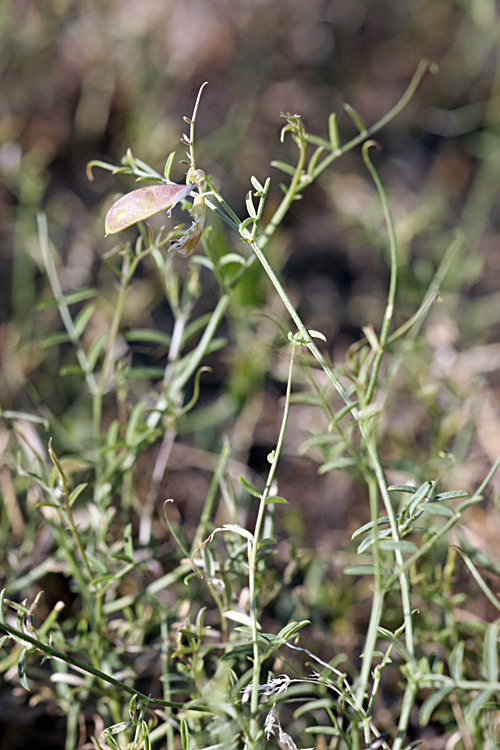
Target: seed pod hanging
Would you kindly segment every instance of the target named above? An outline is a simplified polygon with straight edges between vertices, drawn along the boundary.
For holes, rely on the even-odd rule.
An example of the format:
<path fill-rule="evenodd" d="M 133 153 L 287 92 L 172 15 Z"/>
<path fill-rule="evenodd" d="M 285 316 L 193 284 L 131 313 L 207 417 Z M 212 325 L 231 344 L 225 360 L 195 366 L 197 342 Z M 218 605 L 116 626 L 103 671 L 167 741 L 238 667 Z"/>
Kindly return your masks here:
<path fill-rule="evenodd" d="M 187 198 L 193 189 L 193 184 L 183 185 L 172 184 L 168 185 L 160 184 L 137 189 L 123 196 L 112 205 L 105 218 L 105 235 L 117 233 L 140 221 L 145 220 L 167 208 L 169 215 L 173 207 L 178 203 Z"/>

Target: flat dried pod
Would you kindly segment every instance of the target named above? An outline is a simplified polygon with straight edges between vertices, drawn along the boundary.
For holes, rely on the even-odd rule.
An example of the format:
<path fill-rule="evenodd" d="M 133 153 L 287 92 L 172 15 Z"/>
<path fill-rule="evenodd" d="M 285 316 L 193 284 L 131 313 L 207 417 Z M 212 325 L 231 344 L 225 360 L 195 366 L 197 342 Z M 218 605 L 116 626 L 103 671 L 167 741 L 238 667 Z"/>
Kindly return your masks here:
<path fill-rule="evenodd" d="M 124 195 L 111 206 L 105 218 L 105 235 L 117 233 L 140 221 L 145 220 L 166 209 L 170 212 L 175 205 L 188 197 L 193 189 L 193 184 L 185 185 L 172 184 L 168 185 L 161 184 L 140 188 Z"/>

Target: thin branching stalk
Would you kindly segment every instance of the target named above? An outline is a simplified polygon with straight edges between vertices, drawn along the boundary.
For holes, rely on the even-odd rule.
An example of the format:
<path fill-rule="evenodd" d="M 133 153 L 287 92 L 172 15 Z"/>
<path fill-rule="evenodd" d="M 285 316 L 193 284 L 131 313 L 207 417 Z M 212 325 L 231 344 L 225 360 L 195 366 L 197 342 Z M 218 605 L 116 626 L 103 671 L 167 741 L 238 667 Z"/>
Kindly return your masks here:
<path fill-rule="evenodd" d="M 390 122 L 406 107 L 413 97 L 426 72 L 436 73 L 438 69 L 436 65 L 424 59 L 419 64 L 416 71 L 403 95 L 390 111 L 372 126 L 366 129 L 361 130 L 359 134 L 341 147 L 332 149 L 332 144 L 324 139 L 308 138 L 311 142 L 316 144 L 320 143 L 324 148 L 333 151 L 314 170 L 311 176 L 312 179 L 316 179 L 334 160 L 360 145 L 366 140 L 371 138 L 382 129 Z"/>
<path fill-rule="evenodd" d="M 376 171 L 369 157 L 369 149 L 377 145 L 372 141 L 368 141 L 364 145 L 362 150 L 364 161 L 376 186 L 383 209 L 389 237 L 390 259 L 390 278 L 386 308 L 379 338 L 379 345 L 375 356 L 370 379 L 364 400 L 367 405 L 371 402 L 377 384 L 380 367 L 388 337 L 394 311 L 396 297 L 398 260 L 396 234 L 386 192 Z"/>
<path fill-rule="evenodd" d="M 191 170 L 195 171 L 196 167 L 194 143 L 195 139 L 195 125 L 202 93 L 208 82 L 204 82 L 200 87 L 193 110 L 192 118 L 185 117 L 184 120 L 190 125 L 190 130 L 189 139 L 183 141 L 188 147 L 188 156 Z"/>
<path fill-rule="evenodd" d="M 208 324 L 205 329 L 199 343 L 191 354 L 189 360 L 182 372 L 177 375 L 172 382 L 170 390 L 170 396 L 172 400 L 175 400 L 186 384 L 199 367 L 210 343 L 227 310 L 231 298 L 230 294 L 227 293 L 222 295 L 219 299 Z"/>
<path fill-rule="evenodd" d="M 289 413 L 295 350 L 298 343 L 297 339 L 293 338 L 284 410 L 280 431 L 276 447 L 271 457 L 271 465 L 263 492 L 260 499 L 256 522 L 253 533 L 253 539 L 250 546 L 249 565 L 250 615 L 251 619 L 253 650 L 253 666 L 251 704 L 251 721 L 249 731 L 249 741 L 255 744 L 258 736 L 257 717 L 259 701 L 259 689 L 261 666 L 261 657 L 259 644 L 258 595 L 256 583 L 257 565 L 258 554 L 266 507 L 271 491 L 283 445 Z"/>
<path fill-rule="evenodd" d="M 384 596 L 381 571 L 381 563 L 379 541 L 377 531 L 378 526 L 379 510 L 378 487 L 373 477 L 368 476 L 368 483 L 371 519 L 374 524 L 373 560 L 374 564 L 374 590 L 371 605 L 370 620 L 364 643 L 362 664 L 356 692 L 357 706 L 362 707 L 367 690 L 372 668 L 373 657 L 376 647 L 379 626 L 381 621 Z"/>
<path fill-rule="evenodd" d="M 70 500 L 70 493 L 67 478 L 62 466 L 52 447 L 52 440 L 50 438 L 48 448 L 49 455 L 57 471 L 59 478 L 59 482 L 63 497 L 64 503 L 64 507 L 67 519 L 73 539 L 78 550 L 86 573 L 89 581 L 94 577 L 88 561 L 86 552 L 76 525 L 73 516 Z"/>
<path fill-rule="evenodd" d="M 407 685 L 404 693 L 396 737 L 391 750 L 401 750 L 405 739 L 415 701 L 417 690 L 417 683 L 411 679 Z"/>
<path fill-rule="evenodd" d="M 257 242 L 260 248 L 264 248 L 268 243 L 271 237 L 282 222 L 296 197 L 302 176 L 306 158 L 306 147 L 305 132 L 301 132 L 296 139 L 299 147 L 299 156 L 293 176 L 285 195 L 265 229 L 258 239 Z"/>
<path fill-rule="evenodd" d="M 395 514 L 377 449 L 375 436 L 358 408 L 353 406 L 353 401 L 320 351 L 293 306 L 281 283 L 257 243 L 251 243 L 255 253 L 264 268 L 308 348 L 348 407 L 352 407 L 351 413 L 356 420 L 366 445 L 371 467 L 374 473 L 390 524 L 392 537 L 396 542 L 400 540 L 399 530 Z M 413 654 L 414 648 L 409 585 L 409 581 L 405 571 L 401 571 L 399 578 L 400 582 L 405 626 L 405 639 L 409 653 Z M 401 551 L 397 550 L 395 554 L 399 569 L 403 565 L 404 559 Z"/>
<path fill-rule="evenodd" d="M 141 698 L 151 705 L 160 707 L 165 706 L 173 708 L 183 708 L 184 704 L 176 702 L 154 699 L 138 691 L 87 663 L 83 662 L 69 654 L 62 652 L 48 644 L 42 643 L 35 638 L 18 629 L 11 626 L 4 621 L 0 620 L 0 629 L 12 636 L 21 644 L 27 644 L 45 655 L 45 656 L 57 659 L 74 667 L 85 674 L 90 674 L 99 679 L 128 694 L 137 696 Z M 191 710 L 202 710 L 192 706 Z"/>

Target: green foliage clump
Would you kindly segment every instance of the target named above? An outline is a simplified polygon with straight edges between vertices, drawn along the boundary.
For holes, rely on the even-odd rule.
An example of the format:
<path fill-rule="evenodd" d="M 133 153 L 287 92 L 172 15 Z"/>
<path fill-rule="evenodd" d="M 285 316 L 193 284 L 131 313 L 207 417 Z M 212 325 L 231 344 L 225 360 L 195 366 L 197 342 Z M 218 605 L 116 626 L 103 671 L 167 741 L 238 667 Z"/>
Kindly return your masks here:
<path fill-rule="evenodd" d="M 0 604 L 2 672 L 41 700 L 52 701 L 66 718 L 66 748 L 75 748 L 82 717 L 103 728 L 101 737 L 90 731 L 94 747 L 141 748 L 263 747 L 273 741 L 290 750 L 312 744 L 338 749 L 416 747 L 431 722 L 457 747 L 498 747 L 498 597 L 492 588 L 499 569 L 460 535 L 462 517 L 480 504 L 500 462 L 496 461 L 473 493 L 453 486 L 459 438 L 434 401 L 453 397 L 432 382 L 422 332 L 448 274 L 462 252 L 464 233 L 451 236 L 425 291 L 405 320 L 398 320 L 398 306 L 408 304 L 398 289 L 398 241 L 388 197 L 372 160 L 373 136 L 405 107 L 429 66 L 422 62 L 401 101 L 371 128 L 352 107 L 345 108 L 359 133 L 343 144 L 332 114 L 325 138 L 308 133 L 299 114 L 283 114 L 282 140 L 291 136 L 297 160 L 273 162 L 285 176 L 281 200 L 270 199 L 271 181 L 250 177 L 245 219 L 240 218 L 210 176 L 196 169 L 195 128 L 200 96 L 187 123 L 187 187 L 170 190 L 173 153 L 161 175 L 128 151 L 118 167 L 97 161 L 89 165 L 154 183 L 146 206 L 143 191 L 107 214 L 112 233 L 191 198 L 192 225 L 169 228 L 140 224 L 134 237 L 113 247 L 104 258 L 115 282 L 106 293 L 92 287 L 66 293 L 45 216 L 38 217 L 41 258 L 52 291 L 38 315 L 57 309 L 64 329 L 47 332 L 40 346 L 57 351 L 63 363 L 57 374 L 66 403 L 59 415 L 40 405 L 38 413 L 4 410 L 2 416 L 8 428 L 8 490 L 2 518 L 2 540 L 13 547 L 5 556 L 6 586 Z M 358 145 L 378 198 L 379 213 L 386 225 L 373 242 L 388 238 L 388 290 L 380 322 L 364 326 L 362 339 L 350 347 L 341 365 L 331 364 L 324 334 L 305 325 L 282 281 L 274 243 L 290 207 L 339 159 Z M 339 549 L 307 551 L 303 538 L 314 487 L 304 499 L 304 519 L 294 515 L 279 475 L 287 460 L 287 432 L 295 410 L 307 415 L 307 436 L 298 450 L 322 476 L 346 476 L 348 491 L 363 496 L 365 519 Z M 280 416 L 272 448 L 257 469 L 250 463 L 245 436 L 262 404 L 264 384 L 271 372 L 282 390 L 275 394 Z M 426 456 L 411 455 L 411 444 L 395 405 L 406 397 L 429 412 L 435 431 Z M 151 273 L 169 325 L 134 326 L 141 303 L 141 273 Z M 39 592 L 30 603 L 15 596 L 38 585 L 51 572 L 63 577 L 65 602 Z M 473 580 L 495 616 L 473 619 L 459 616 Z M 180 465 L 186 452 L 197 461 L 204 478 L 174 479 L 168 467 Z M 31 564 L 27 546 L 45 530 L 49 556 Z M 211 400 L 205 384 L 223 367 L 230 375 Z M 267 303 L 269 281 L 281 305 L 251 316 Z M 200 304 L 203 288 L 209 289 L 213 305 Z M 202 232 L 206 210 L 214 222 Z M 174 254 L 187 249 L 189 263 Z M 193 254 L 200 236 L 203 253 Z M 360 606 L 369 598 L 368 617 Z M 319 496 L 320 514 L 328 515 Z"/>

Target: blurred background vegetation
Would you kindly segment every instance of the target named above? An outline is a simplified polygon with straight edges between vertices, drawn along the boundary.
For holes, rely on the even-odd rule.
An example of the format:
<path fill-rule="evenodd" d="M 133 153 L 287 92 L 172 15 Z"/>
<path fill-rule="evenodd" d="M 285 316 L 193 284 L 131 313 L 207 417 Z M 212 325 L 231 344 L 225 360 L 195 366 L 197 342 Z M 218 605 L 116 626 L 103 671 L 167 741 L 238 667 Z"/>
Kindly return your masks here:
<path fill-rule="evenodd" d="M 96 170 L 93 183 L 86 178 L 85 165 L 92 158 L 118 163 L 127 148 L 161 172 L 166 157 L 173 149 L 183 159 L 179 140 L 201 83 L 208 80 L 197 123 L 197 165 L 210 174 L 233 209 L 242 215 L 250 175 L 272 176 L 271 203 L 279 201 L 282 174 L 269 166 L 272 159 L 289 158 L 290 145 L 279 143 L 280 111 L 301 114 L 308 132 L 325 136 L 329 112 L 337 112 L 342 142 L 356 133 L 342 107 L 347 101 L 370 125 L 386 113 L 402 94 L 422 57 L 437 63 L 438 73 L 427 75 L 408 107 L 376 137 L 382 149 L 374 158 L 389 196 L 399 239 L 401 264 L 396 323 L 400 324 L 415 311 L 457 229 L 465 239 L 443 287 L 443 301 L 431 312 L 422 342 L 401 374 L 401 389 L 390 394 L 383 454 L 395 482 L 410 476 L 421 482 L 430 458 L 451 450 L 458 461 L 450 485 L 471 491 L 500 453 L 500 289 L 499 216 L 500 140 L 499 14 L 495 0 L 66 0 L 2 0 L 0 7 L 0 306 L 1 406 L 47 416 L 60 451 L 75 452 L 89 440 L 90 429 L 81 380 L 56 374 L 75 357 L 71 348 L 41 348 L 43 337 L 61 327 L 56 308 L 38 308 L 51 293 L 43 272 L 36 228 L 36 212 L 46 211 L 52 240 L 59 254 L 61 283 L 67 292 L 94 285 L 100 292 L 89 340 L 110 325 L 115 277 L 101 257 L 116 241 L 103 235 L 103 218 L 116 193 L 133 188 L 131 179 Z M 328 351 L 338 364 L 361 335 L 361 326 L 381 321 L 388 279 L 387 240 L 376 192 L 357 150 L 335 163 L 293 208 L 269 252 L 306 324 L 326 334 Z M 226 326 L 230 347 L 211 357 L 198 409 L 185 420 L 186 443 L 175 447 L 168 482 L 188 525 L 195 523 L 215 465 L 210 452 L 219 450 L 222 434 L 232 432 L 232 457 L 260 473 L 277 438 L 285 373 L 279 350 L 289 326 L 267 280 L 255 266 L 240 284 Z M 292 414 L 279 488 L 290 504 L 283 516 L 284 533 L 307 560 L 292 602 L 283 598 L 274 614 L 280 619 L 309 617 L 335 648 L 349 652 L 359 646 L 369 592 L 338 579 L 344 562 L 333 553 L 368 516 L 351 478 L 337 471 L 319 478 L 316 464 L 298 456 L 298 448 L 314 425 L 314 413 L 297 405 Z M 131 328 L 156 327 L 168 331 L 171 320 L 151 271 L 144 265 L 127 304 L 127 322 Z M 463 533 L 498 564 L 499 522 L 495 498 L 471 512 Z M 137 344 L 129 352 L 135 363 L 152 363 L 166 354 Z M 216 290 L 206 283 L 198 302 L 200 311 L 211 309 Z M 216 234 L 229 250 L 236 241 L 210 216 Z M 482 599 L 471 614 L 465 605 L 464 617 L 489 617 Z M 175 164 L 172 178 L 184 182 L 184 168 Z M 12 541 L 23 544 L 23 527 L 20 521 Z M 5 451 L 10 435 L 0 427 L 0 444 Z M 138 470 L 138 480 L 151 469 L 153 458 Z M 290 581 L 297 568 L 285 569 Z M 0 574 L 8 567 L 3 553 Z"/>

